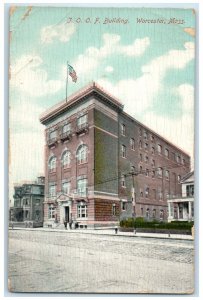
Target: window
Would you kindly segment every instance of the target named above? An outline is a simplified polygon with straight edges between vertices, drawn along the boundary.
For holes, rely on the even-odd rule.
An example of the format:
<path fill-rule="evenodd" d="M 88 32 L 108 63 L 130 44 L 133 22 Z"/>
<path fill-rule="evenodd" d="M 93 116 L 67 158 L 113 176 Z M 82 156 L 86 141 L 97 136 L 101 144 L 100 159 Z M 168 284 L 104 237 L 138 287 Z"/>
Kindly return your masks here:
<path fill-rule="evenodd" d="M 145 143 L 144 145 L 144 149 L 147 150 L 148 148 L 148 143 Z"/>
<path fill-rule="evenodd" d="M 70 151 L 65 151 L 62 156 L 62 164 L 64 168 L 66 168 L 70 166 L 71 159 L 71 155 Z"/>
<path fill-rule="evenodd" d="M 82 145 L 78 148 L 77 153 L 76 157 L 77 155 L 77 160 L 79 164 L 86 163 L 87 161 L 87 155 L 88 149 L 86 145 Z"/>
<path fill-rule="evenodd" d="M 146 131 L 145 130 L 143 134 L 144 138 L 144 139 L 148 139 L 148 135 Z"/>
<path fill-rule="evenodd" d="M 181 179 L 181 176 L 179 174 L 177 178 L 178 179 L 178 183 L 180 183 Z"/>
<path fill-rule="evenodd" d="M 48 219 L 55 219 L 55 216 L 56 210 L 55 208 L 52 203 L 50 206 L 49 204 L 48 211 Z"/>
<path fill-rule="evenodd" d="M 142 154 L 140 154 L 140 161 L 142 161 Z"/>
<path fill-rule="evenodd" d="M 121 180 L 121 185 L 122 187 L 126 187 L 125 176 L 126 175 L 122 175 Z"/>
<path fill-rule="evenodd" d="M 141 216 L 143 216 L 143 208 L 141 208 Z"/>
<path fill-rule="evenodd" d="M 177 163 L 180 163 L 181 161 L 180 155 L 177 155 L 176 158 Z"/>
<path fill-rule="evenodd" d="M 146 169 L 146 174 L 147 178 L 149 175 L 149 171 L 150 170 Z"/>
<path fill-rule="evenodd" d="M 62 128 L 62 133 L 70 133 L 71 129 L 71 123 L 67 123 L 69 124 L 65 124 Z"/>
<path fill-rule="evenodd" d="M 131 166 L 131 172 L 134 173 L 135 173 L 135 166 Z"/>
<path fill-rule="evenodd" d="M 135 150 L 135 141 L 132 137 L 130 140 L 131 150 Z"/>
<path fill-rule="evenodd" d="M 114 203 L 112 206 L 112 215 L 115 216 L 116 216 L 116 205 Z"/>
<path fill-rule="evenodd" d="M 154 154 L 155 154 L 155 148 L 153 146 L 151 149 L 151 153 Z"/>
<path fill-rule="evenodd" d="M 142 146 L 142 141 L 139 141 L 139 147 L 141 150 Z"/>
<path fill-rule="evenodd" d="M 151 163 L 152 167 L 155 167 L 155 160 L 151 160 Z"/>
<path fill-rule="evenodd" d="M 153 169 L 152 174 L 152 178 L 155 178 L 155 171 Z"/>
<path fill-rule="evenodd" d="M 158 192 L 158 200 L 162 200 L 163 196 L 163 194 L 161 189 L 159 189 Z"/>
<path fill-rule="evenodd" d="M 153 219 L 157 218 L 156 217 L 156 209 L 153 209 L 152 216 Z"/>
<path fill-rule="evenodd" d="M 56 139 L 57 135 L 57 131 L 55 129 L 53 132 L 52 130 L 49 134 L 49 139 L 52 140 Z"/>
<path fill-rule="evenodd" d="M 140 197 L 143 197 L 143 192 L 141 188 L 140 191 Z"/>
<path fill-rule="evenodd" d="M 123 201 L 122 202 L 122 210 L 125 211 L 127 210 L 127 202 Z"/>
<path fill-rule="evenodd" d="M 186 195 L 187 197 L 192 196 L 194 196 L 194 185 L 187 185 L 186 188 Z"/>
<path fill-rule="evenodd" d="M 51 198 L 56 196 L 56 185 L 54 184 L 50 184 L 49 187 L 49 197 Z"/>
<path fill-rule="evenodd" d="M 166 147 L 165 149 L 165 155 L 168 159 L 169 157 L 169 151 Z"/>
<path fill-rule="evenodd" d="M 49 161 L 49 171 L 51 172 L 55 172 L 56 170 L 56 157 L 54 156 L 52 156 Z"/>
<path fill-rule="evenodd" d="M 85 202 L 81 202 L 81 203 L 77 205 L 77 217 L 80 218 L 87 218 L 88 214 L 87 216 L 87 204 Z"/>
<path fill-rule="evenodd" d="M 145 162 L 148 163 L 148 156 L 145 156 Z"/>
<path fill-rule="evenodd" d="M 25 218 L 28 219 L 29 217 L 29 211 L 27 210 L 25 210 Z"/>
<path fill-rule="evenodd" d="M 84 114 L 84 115 L 78 118 L 77 120 L 77 124 L 78 128 L 80 128 L 85 127 L 83 126 L 87 124 L 87 114 Z"/>
<path fill-rule="evenodd" d="M 140 173 L 142 173 L 142 166 L 140 166 Z"/>
<path fill-rule="evenodd" d="M 185 165 L 185 159 L 183 158 L 182 160 L 182 164 Z"/>
<path fill-rule="evenodd" d="M 162 147 L 159 143 L 157 147 L 158 153 L 159 154 L 163 153 L 162 152 Z"/>
<path fill-rule="evenodd" d="M 146 187 L 145 190 L 145 197 L 148 198 L 149 196 L 149 187 Z"/>
<path fill-rule="evenodd" d="M 142 136 L 142 130 L 143 129 L 139 128 L 139 135 Z"/>
<path fill-rule="evenodd" d="M 154 137 L 155 136 L 151 135 L 151 142 L 154 142 Z"/>
<path fill-rule="evenodd" d="M 146 218 L 149 219 L 150 217 L 150 212 L 149 208 L 147 208 L 146 213 Z"/>
<path fill-rule="evenodd" d="M 126 126 L 123 124 L 121 124 L 121 133 L 124 137 L 126 134 Z"/>
<path fill-rule="evenodd" d="M 123 144 L 121 148 L 122 152 L 122 157 L 125 158 L 126 158 L 126 146 L 124 145 Z"/>
<path fill-rule="evenodd" d="M 24 205 L 29 205 L 29 199 L 25 198 L 27 199 L 24 199 Z"/>
<path fill-rule="evenodd" d="M 63 182 L 62 185 L 62 191 L 63 193 L 68 195 L 69 193 L 70 195 L 70 182 Z"/>
<path fill-rule="evenodd" d="M 162 210 L 160 210 L 160 219 L 163 220 L 164 216 L 164 211 Z"/>
<path fill-rule="evenodd" d="M 84 179 L 78 179 L 77 184 L 77 189 L 78 195 L 82 196 L 86 196 L 87 192 L 87 180 L 86 178 Z"/>
<path fill-rule="evenodd" d="M 40 204 L 40 199 L 35 199 L 35 204 L 38 205 Z"/>
<path fill-rule="evenodd" d="M 162 168 L 159 167 L 157 170 L 158 176 L 161 177 L 163 176 L 163 172 Z"/>
<path fill-rule="evenodd" d="M 167 169 L 165 172 L 165 176 L 168 181 L 169 179 L 169 171 Z"/>
<path fill-rule="evenodd" d="M 36 221 L 40 220 L 41 214 L 42 213 L 38 210 L 36 210 L 35 213 L 35 220 L 38 220 Z"/>

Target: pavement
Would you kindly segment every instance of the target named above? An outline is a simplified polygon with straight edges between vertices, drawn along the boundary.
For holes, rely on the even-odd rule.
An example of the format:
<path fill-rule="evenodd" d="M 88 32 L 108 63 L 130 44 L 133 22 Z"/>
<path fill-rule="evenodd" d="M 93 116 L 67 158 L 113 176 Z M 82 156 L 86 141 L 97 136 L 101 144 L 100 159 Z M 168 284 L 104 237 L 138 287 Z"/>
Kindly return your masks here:
<path fill-rule="evenodd" d="M 55 232 L 71 233 L 101 235 L 106 235 L 117 236 L 139 238 L 154 238 L 167 239 L 188 240 L 194 240 L 193 236 L 191 235 L 171 234 L 154 233 L 128 232 L 124 232 L 118 231 L 117 235 L 114 228 L 110 228 L 84 229 L 69 229 L 49 228 L 40 227 L 38 228 L 30 228 L 14 227 L 13 231 L 14 230 L 33 231 Z"/>

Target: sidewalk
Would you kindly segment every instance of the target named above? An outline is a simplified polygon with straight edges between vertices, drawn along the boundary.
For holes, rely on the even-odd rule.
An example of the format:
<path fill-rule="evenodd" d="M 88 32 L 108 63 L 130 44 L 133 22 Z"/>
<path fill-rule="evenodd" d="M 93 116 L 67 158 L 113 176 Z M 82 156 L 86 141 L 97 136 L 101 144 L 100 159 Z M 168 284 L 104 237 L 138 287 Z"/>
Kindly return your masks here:
<path fill-rule="evenodd" d="M 137 238 L 135 237 L 142 238 L 154 238 L 167 239 L 190 240 L 194 240 L 194 238 L 190 235 L 170 234 L 171 235 L 166 234 L 154 233 L 146 233 L 122 232 L 118 231 L 117 235 L 115 232 L 115 229 L 110 228 L 106 228 L 88 229 L 71 229 L 64 230 L 66 229 L 49 228 L 45 228 L 41 227 L 37 228 L 30 228 L 14 227 L 14 229 L 9 228 L 10 230 L 14 230 L 35 231 L 56 232 L 70 233 L 87 234 L 104 235 L 117 236 L 128 237 Z"/>

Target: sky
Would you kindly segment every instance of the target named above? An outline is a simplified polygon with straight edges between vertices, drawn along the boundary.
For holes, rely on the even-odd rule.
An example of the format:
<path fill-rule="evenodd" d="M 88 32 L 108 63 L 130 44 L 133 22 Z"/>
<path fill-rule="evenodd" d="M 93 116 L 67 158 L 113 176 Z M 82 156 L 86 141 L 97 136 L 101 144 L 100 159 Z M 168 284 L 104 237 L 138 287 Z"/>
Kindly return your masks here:
<path fill-rule="evenodd" d="M 69 76 L 68 96 L 92 81 L 96 81 L 109 92 L 119 98 L 124 105 L 124 110 L 138 120 L 151 128 L 190 154 L 193 162 L 194 140 L 194 106 L 195 56 L 195 15 L 194 10 L 183 9 L 101 8 L 82 8 L 58 7 L 12 7 L 10 11 L 10 47 L 9 118 L 10 157 L 9 198 L 12 199 L 13 191 L 13 184 L 25 180 L 33 180 L 38 176 L 44 173 L 44 126 L 39 123 L 39 115 L 47 109 L 64 99 L 66 94 L 66 87 L 67 61 L 73 66 L 79 78 L 75 84 Z"/>

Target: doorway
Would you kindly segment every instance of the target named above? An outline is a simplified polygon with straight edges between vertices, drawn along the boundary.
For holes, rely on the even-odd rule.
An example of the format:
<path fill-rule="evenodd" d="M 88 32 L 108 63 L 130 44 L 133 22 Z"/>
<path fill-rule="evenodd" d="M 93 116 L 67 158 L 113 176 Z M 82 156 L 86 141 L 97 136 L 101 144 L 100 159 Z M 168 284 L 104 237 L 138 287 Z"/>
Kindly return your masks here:
<path fill-rule="evenodd" d="M 65 221 L 68 222 L 69 222 L 69 206 L 65 206 Z"/>

